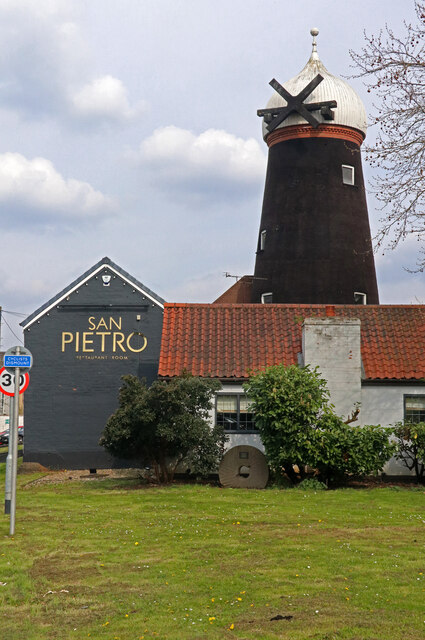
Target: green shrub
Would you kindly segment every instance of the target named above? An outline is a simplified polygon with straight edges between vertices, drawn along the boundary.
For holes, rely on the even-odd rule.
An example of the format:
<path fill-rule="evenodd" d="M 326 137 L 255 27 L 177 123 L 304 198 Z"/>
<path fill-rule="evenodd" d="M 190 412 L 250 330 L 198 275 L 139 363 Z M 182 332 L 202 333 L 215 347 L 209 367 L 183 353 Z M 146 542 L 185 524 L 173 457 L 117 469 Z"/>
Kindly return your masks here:
<path fill-rule="evenodd" d="M 318 372 L 307 367 L 276 365 L 254 375 L 250 379 L 243 387 L 252 401 L 252 407 L 255 414 L 255 424 L 259 430 L 269 464 L 275 470 L 283 469 L 294 483 L 298 480 L 293 468 L 296 464 L 301 471 L 306 463 L 306 453 L 310 447 L 314 428 L 323 413 L 328 411 L 329 393 L 326 387 L 326 383 L 320 376 Z"/>
<path fill-rule="evenodd" d="M 217 467 L 222 454 L 225 440 L 223 429 L 219 426 L 211 428 L 209 418 L 214 392 L 222 386 L 216 381 L 185 375 L 174 378 L 169 382 L 156 381 L 148 388 L 145 383 L 134 376 L 123 376 L 123 384 L 120 390 L 118 410 L 110 417 L 99 443 L 114 455 L 126 458 L 136 458 L 139 462 L 152 468 L 158 482 L 172 482 L 177 466 L 183 465 L 197 475 L 206 475 Z"/>
<path fill-rule="evenodd" d="M 393 429 L 393 434 L 396 440 L 396 449 L 395 457 L 403 463 L 411 472 L 414 469 L 417 481 L 423 481 L 425 468 L 424 469 L 425 453 L 425 422 L 412 423 L 404 422 L 398 422 Z"/>
<path fill-rule="evenodd" d="M 313 431 L 312 443 L 309 452 L 309 465 L 318 469 L 322 478 L 327 481 L 337 480 L 346 475 L 363 476 L 379 471 L 392 456 L 396 448 L 394 443 L 390 441 L 391 429 L 383 428 L 378 425 L 356 426 L 344 423 L 341 419 L 334 415 L 330 415 L 323 420 L 320 428 Z"/>
<path fill-rule="evenodd" d="M 313 477 L 311 478 L 306 478 L 299 483 L 296 487 L 296 489 L 303 490 L 309 490 L 316 491 L 327 490 L 327 485 L 318 479 Z"/>
<path fill-rule="evenodd" d="M 283 469 L 294 483 L 299 479 L 294 470 L 294 464 L 298 467 L 302 479 L 305 466 L 317 469 L 321 480 L 336 480 L 346 475 L 364 475 L 380 470 L 393 454 L 395 447 L 389 440 L 389 431 L 379 426 L 369 426 L 361 427 L 348 424 L 340 417 L 336 415 L 330 402 L 326 383 L 315 368 L 277 365 L 253 375 L 244 388 L 251 400 L 257 426 L 260 432 L 270 466 L 278 472 Z"/>

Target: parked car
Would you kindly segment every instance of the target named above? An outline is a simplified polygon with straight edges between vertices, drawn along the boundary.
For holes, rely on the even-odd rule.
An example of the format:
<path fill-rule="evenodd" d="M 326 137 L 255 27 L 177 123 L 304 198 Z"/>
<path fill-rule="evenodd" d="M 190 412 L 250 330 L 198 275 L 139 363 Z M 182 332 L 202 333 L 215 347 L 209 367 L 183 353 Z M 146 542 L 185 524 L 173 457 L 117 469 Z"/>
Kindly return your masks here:
<path fill-rule="evenodd" d="M 8 446 L 9 442 L 9 429 L 6 430 L 0 433 L 0 446 Z M 24 427 L 18 427 L 18 444 L 22 444 L 24 439 Z"/>

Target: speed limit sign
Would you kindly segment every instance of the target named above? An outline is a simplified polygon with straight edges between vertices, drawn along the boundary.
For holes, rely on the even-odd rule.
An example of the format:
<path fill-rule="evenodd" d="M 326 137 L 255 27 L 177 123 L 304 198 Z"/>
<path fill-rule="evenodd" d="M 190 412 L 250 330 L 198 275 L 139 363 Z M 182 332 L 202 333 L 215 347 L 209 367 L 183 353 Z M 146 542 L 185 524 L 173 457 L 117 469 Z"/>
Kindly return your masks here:
<path fill-rule="evenodd" d="M 8 396 L 14 396 L 15 392 L 15 378 L 14 374 L 9 373 L 4 367 L 0 369 L 0 392 Z M 19 394 L 22 394 L 27 388 L 29 384 L 29 373 L 21 373 L 19 381 Z"/>

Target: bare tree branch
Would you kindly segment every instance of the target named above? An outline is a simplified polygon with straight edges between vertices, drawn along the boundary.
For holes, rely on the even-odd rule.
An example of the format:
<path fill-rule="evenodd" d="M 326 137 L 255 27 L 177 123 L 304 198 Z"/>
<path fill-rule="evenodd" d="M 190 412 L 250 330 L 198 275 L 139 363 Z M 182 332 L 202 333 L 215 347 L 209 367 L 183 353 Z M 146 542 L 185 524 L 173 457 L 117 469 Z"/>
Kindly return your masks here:
<path fill-rule="evenodd" d="M 394 248 L 409 235 L 416 235 L 419 242 L 425 241 L 425 3 L 415 0 L 416 21 L 412 24 L 404 22 L 404 34 L 399 38 L 388 25 L 375 36 L 364 34 L 365 44 L 359 53 L 349 51 L 357 72 L 353 77 L 362 78 L 369 92 L 376 96 L 371 124 L 379 129 L 374 145 L 366 147 L 366 160 L 380 172 L 372 179 L 372 190 L 381 206 L 380 228 L 376 237 L 378 247 Z M 416 271 L 425 271 L 425 251 L 420 247 Z"/>

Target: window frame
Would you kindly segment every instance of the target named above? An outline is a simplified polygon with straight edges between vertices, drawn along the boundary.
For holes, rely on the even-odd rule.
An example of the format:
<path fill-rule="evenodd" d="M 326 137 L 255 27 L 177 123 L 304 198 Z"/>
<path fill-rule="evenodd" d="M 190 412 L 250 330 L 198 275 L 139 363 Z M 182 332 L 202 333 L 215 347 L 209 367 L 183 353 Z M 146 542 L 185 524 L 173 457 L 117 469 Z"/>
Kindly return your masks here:
<path fill-rule="evenodd" d="M 425 422 L 425 394 L 421 393 L 422 394 L 403 394 L 403 418 L 406 423 L 415 424 L 419 422 Z M 422 421 L 421 419 L 413 421 L 406 416 L 406 406 L 408 399 L 422 399 L 424 405 L 423 409 L 419 410 L 424 414 L 424 417 Z"/>
<path fill-rule="evenodd" d="M 366 305 L 367 303 L 367 294 L 364 292 L 354 291 L 354 303 L 357 305 Z M 357 296 L 363 301 L 356 301 L 356 296 Z"/>
<path fill-rule="evenodd" d="M 262 229 L 260 232 L 260 244 L 259 249 L 260 251 L 264 251 L 265 249 L 267 234 L 267 230 L 266 229 Z"/>
<path fill-rule="evenodd" d="M 261 304 L 272 304 L 273 302 L 273 292 L 266 292 L 261 294 Z M 264 298 L 267 296 L 271 296 L 271 300 L 270 301 L 266 301 Z"/>
<path fill-rule="evenodd" d="M 355 186 L 355 170 L 354 166 L 342 164 L 341 166 L 342 172 L 342 180 L 343 184 L 350 186 Z M 344 177 L 344 169 L 349 169 L 351 172 L 351 181 L 347 181 Z"/>
<path fill-rule="evenodd" d="M 236 414 L 236 422 L 238 426 L 234 429 L 227 429 L 222 425 L 224 429 L 225 433 L 252 434 L 258 434 L 260 430 L 256 429 L 247 429 L 241 428 L 240 423 L 240 401 L 241 397 L 248 399 L 248 396 L 242 391 L 234 391 L 230 392 L 223 389 L 222 392 L 216 394 L 215 403 L 215 424 L 218 425 L 219 424 L 217 419 L 218 415 L 218 400 L 220 396 L 236 396 L 237 400 L 236 407 L 237 405 Z M 229 413 L 231 412 L 222 411 L 219 413 Z M 255 417 L 254 420 L 255 423 Z"/>

